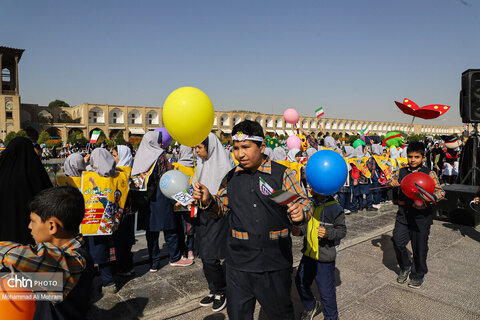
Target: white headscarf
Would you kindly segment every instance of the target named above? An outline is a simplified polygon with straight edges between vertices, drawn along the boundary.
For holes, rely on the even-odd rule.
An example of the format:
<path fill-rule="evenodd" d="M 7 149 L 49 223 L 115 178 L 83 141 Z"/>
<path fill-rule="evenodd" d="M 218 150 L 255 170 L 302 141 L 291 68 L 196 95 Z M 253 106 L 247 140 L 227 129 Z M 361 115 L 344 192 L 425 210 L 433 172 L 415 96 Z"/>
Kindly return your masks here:
<path fill-rule="evenodd" d="M 360 159 L 362 159 L 364 156 L 364 152 L 363 147 L 364 146 L 360 145 L 355 148 L 354 149 L 354 157 Z"/>
<path fill-rule="evenodd" d="M 119 160 L 117 166 L 120 166 L 131 167 L 133 163 L 133 159 L 130 148 L 124 145 L 117 145 L 117 152 Z"/>
<path fill-rule="evenodd" d="M 396 148 L 392 146 L 390 149 L 390 158 L 394 160 L 399 157 L 399 152 Z"/>
<path fill-rule="evenodd" d="M 93 171 L 99 175 L 103 177 L 113 177 L 115 174 L 116 163 L 113 157 L 110 152 L 104 148 L 97 148 L 92 151 L 90 159 L 90 164 L 89 171 Z"/>
<path fill-rule="evenodd" d="M 385 147 L 383 147 L 379 144 L 372 144 L 372 153 L 375 155 L 381 156 L 383 152 L 384 148 Z"/>
<path fill-rule="evenodd" d="M 355 157 L 355 149 L 351 146 L 345 146 L 343 147 L 345 152 L 345 157 L 348 159 Z"/>
<path fill-rule="evenodd" d="M 330 136 L 328 136 L 324 138 L 324 146 L 328 148 L 332 149 L 336 151 L 338 150 L 338 147 L 336 143 L 334 138 Z"/>
<path fill-rule="evenodd" d="M 64 171 L 66 176 L 71 177 L 79 177 L 82 175 L 82 171 L 86 171 L 86 165 L 83 157 L 78 152 L 67 157 L 64 163 Z"/>
<path fill-rule="evenodd" d="M 186 147 L 188 146 L 181 145 L 179 151 L 178 159 L 178 163 L 186 167 L 192 167 L 194 166 L 193 155 L 193 151 L 191 147 Z"/>
<path fill-rule="evenodd" d="M 144 136 L 141 142 L 134 161 L 132 171 L 132 175 L 136 175 L 148 171 L 158 158 L 164 151 L 160 145 L 163 142 L 159 142 L 160 132 L 148 131 Z"/>
<path fill-rule="evenodd" d="M 272 160 L 274 155 L 274 153 L 272 149 L 268 147 L 266 147 L 264 153 L 264 154 L 270 158 L 270 160 Z"/>
<path fill-rule="evenodd" d="M 297 148 L 293 148 L 288 152 L 287 157 L 288 161 L 293 162 L 297 162 L 296 159 L 296 154 L 300 152 L 301 152 L 301 150 Z"/>
<path fill-rule="evenodd" d="M 198 163 L 194 178 L 191 183 L 194 183 L 197 181 L 208 188 L 211 195 L 216 195 L 223 179 L 228 172 L 233 168 L 231 156 L 224 150 L 220 141 L 213 133 L 209 133 L 208 138 L 208 151 L 207 159 L 200 159 Z"/>
<path fill-rule="evenodd" d="M 405 158 L 407 158 L 407 147 L 406 147 L 401 150 L 403 151 L 400 151 L 400 157 Z"/>
<path fill-rule="evenodd" d="M 271 160 L 278 161 L 282 161 L 286 160 L 286 153 L 284 149 L 280 147 L 276 147 L 273 151 L 273 159 Z"/>
<path fill-rule="evenodd" d="M 307 158 L 309 158 L 318 151 L 314 148 L 308 148 L 306 151 Z"/>

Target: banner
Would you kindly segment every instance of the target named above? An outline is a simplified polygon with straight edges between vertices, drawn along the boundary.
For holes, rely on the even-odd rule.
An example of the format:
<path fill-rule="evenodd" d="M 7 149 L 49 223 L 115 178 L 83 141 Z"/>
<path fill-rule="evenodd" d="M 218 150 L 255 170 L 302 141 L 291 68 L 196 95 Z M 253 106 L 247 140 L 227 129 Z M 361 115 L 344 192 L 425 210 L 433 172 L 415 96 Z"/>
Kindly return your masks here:
<path fill-rule="evenodd" d="M 392 177 L 393 173 L 389 166 L 385 157 L 377 155 L 373 155 L 374 158 L 376 162 L 382 171 L 385 175 L 386 179 L 388 180 Z"/>
<path fill-rule="evenodd" d="M 397 157 L 396 159 L 399 166 L 399 168 L 407 167 L 408 165 L 408 160 L 407 158 Z"/>
<path fill-rule="evenodd" d="M 126 172 L 116 172 L 115 176 L 111 177 L 102 177 L 94 172 L 83 171 L 81 179 L 81 189 L 85 202 L 85 215 L 81 225 L 81 233 L 84 235 L 110 235 L 116 230 L 120 222 L 124 209 L 125 204 L 129 189 L 128 182 L 128 178 Z"/>
<path fill-rule="evenodd" d="M 156 160 L 151 167 L 147 172 L 145 172 L 135 175 L 131 175 L 130 179 L 131 178 L 135 187 L 138 191 L 146 191 L 149 179 L 156 165 Z"/>
<path fill-rule="evenodd" d="M 57 182 L 58 186 L 71 186 L 76 188 L 81 189 L 82 178 L 80 177 L 72 177 L 60 176 L 62 177 L 57 177 Z"/>

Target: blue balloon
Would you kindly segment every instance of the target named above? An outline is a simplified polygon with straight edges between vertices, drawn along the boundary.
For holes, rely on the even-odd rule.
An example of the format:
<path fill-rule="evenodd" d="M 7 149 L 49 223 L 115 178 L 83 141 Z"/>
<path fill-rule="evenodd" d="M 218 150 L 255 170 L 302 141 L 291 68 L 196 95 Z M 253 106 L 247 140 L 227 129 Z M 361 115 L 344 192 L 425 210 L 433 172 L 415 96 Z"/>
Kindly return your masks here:
<path fill-rule="evenodd" d="M 343 157 L 334 151 L 330 150 L 321 150 L 310 157 L 306 165 L 306 179 L 311 188 L 317 193 L 323 195 L 332 195 L 339 191 L 345 183 L 348 174 L 348 170 L 346 162 Z"/>

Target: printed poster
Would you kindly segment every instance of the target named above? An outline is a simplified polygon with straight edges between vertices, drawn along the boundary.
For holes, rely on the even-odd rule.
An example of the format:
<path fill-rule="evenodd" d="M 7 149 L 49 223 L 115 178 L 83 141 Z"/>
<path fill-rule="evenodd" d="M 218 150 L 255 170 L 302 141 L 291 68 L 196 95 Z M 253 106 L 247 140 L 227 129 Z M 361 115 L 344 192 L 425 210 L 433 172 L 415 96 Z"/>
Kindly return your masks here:
<path fill-rule="evenodd" d="M 81 179 L 81 189 L 85 202 L 85 215 L 81 225 L 81 233 L 84 235 L 110 235 L 117 229 L 124 211 L 125 204 L 129 189 L 128 183 L 129 181 L 126 172 L 117 172 L 114 177 L 102 177 L 94 172 L 83 171 Z"/>

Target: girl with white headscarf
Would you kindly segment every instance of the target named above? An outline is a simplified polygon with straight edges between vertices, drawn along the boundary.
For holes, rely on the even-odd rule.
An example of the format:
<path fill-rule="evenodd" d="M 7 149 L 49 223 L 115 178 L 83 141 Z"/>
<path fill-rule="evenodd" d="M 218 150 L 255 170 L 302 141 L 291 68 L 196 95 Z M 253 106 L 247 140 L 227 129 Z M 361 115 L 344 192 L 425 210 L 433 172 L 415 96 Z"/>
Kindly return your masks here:
<path fill-rule="evenodd" d="M 82 172 L 86 170 L 86 166 L 85 162 L 84 157 L 79 154 L 78 152 L 67 157 L 64 163 L 64 172 L 67 177 L 81 177 L 82 173 Z"/>
<path fill-rule="evenodd" d="M 384 201 L 383 197 L 387 195 L 381 192 L 385 190 L 379 188 L 383 186 L 387 183 L 386 182 L 385 176 L 377 162 L 374 156 L 382 156 L 384 149 L 383 145 L 377 144 L 372 144 L 371 148 L 373 155 L 369 160 L 371 164 L 371 179 L 370 187 L 373 199 L 373 204 L 378 210 L 380 207 L 380 203 Z"/>
<path fill-rule="evenodd" d="M 264 153 L 264 154 L 270 158 L 270 160 L 272 160 L 274 155 L 273 151 L 274 150 L 268 147 L 266 147 Z"/>
<path fill-rule="evenodd" d="M 348 174 L 349 176 L 345 184 L 338 193 L 338 200 L 341 206 L 343 207 L 346 214 L 355 213 L 356 209 L 352 207 L 353 196 L 356 183 L 354 186 L 354 181 L 358 180 L 359 176 L 358 170 L 355 165 L 348 164 L 348 159 L 354 158 L 353 157 L 354 148 L 350 146 L 344 146 L 343 149 L 344 157 L 347 161 Z"/>
<path fill-rule="evenodd" d="M 198 249 L 198 254 L 202 259 L 204 273 L 211 293 L 201 301 L 201 305 L 208 305 L 215 299 L 219 299 L 226 294 L 226 284 L 225 275 L 219 260 L 225 258 L 226 252 L 226 245 L 229 219 L 213 219 L 202 210 L 198 214 L 198 224 L 196 230 L 196 238 L 195 242 Z M 192 183 L 198 182 L 207 187 L 211 195 L 217 194 L 222 181 L 228 172 L 233 168 L 229 154 L 225 153 L 219 139 L 211 132 L 205 141 L 196 147 L 196 152 L 200 159 Z"/>
<path fill-rule="evenodd" d="M 317 152 L 317 149 L 313 148 L 308 148 L 306 151 L 307 159 L 308 159 L 312 156 Z"/>
<path fill-rule="evenodd" d="M 276 147 L 273 151 L 273 161 L 285 161 L 287 157 L 285 150 L 281 147 Z"/>
<path fill-rule="evenodd" d="M 117 145 L 112 151 L 112 153 L 117 163 L 117 167 L 132 167 L 133 163 L 133 159 L 132 154 L 130 148 L 124 145 Z"/>
<path fill-rule="evenodd" d="M 112 266 L 110 262 L 110 246 L 111 236 L 87 236 L 89 251 L 93 259 L 94 263 L 99 265 L 99 270 L 101 274 L 102 284 L 103 288 L 112 288 L 110 289 L 105 289 L 112 293 L 115 288 L 115 282 L 113 276 Z M 92 171 L 96 173 L 101 177 L 113 177 L 115 174 L 115 167 L 116 165 L 115 160 L 111 154 L 105 148 L 97 148 L 92 151 L 90 158 L 90 164 L 87 168 L 88 171 Z M 114 203 L 109 202 L 104 210 L 112 212 L 118 210 Z M 95 190 L 96 186 L 94 178 L 90 177 L 92 182 Z"/>
<path fill-rule="evenodd" d="M 116 263 L 119 269 L 116 274 L 120 276 L 129 276 L 134 273 L 132 248 L 135 243 L 135 213 L 132 209 L 132 193 L 129 191 L 126 202 L 123 216 L 120 224 L 117 230 L 113 234 L 116 256 Z M 130 176 L 133 159 L 131 149 L 124 145 L 118 145 L 112 150 L 112 154 L 116 162 L 117 169 L 127 173 L 128 176 Z"/>
<path fill-rule="evenodd" d="M 371 187 L 371 178 L 367 178 L 364 174 L 361 173 L 358 183 L 358 187 L 356 193 L 356 198 L 354 194 L 354 203 L 358 210 L 362 210 L 366 205 L 367 211 L 377 211 L 378 209 L 373 207 L 373 199 L 372 194 L 370 189 Z M 354 154 L 357 159 L 361 160 L 366 157 L 367 159 L 364 164 L 366 166 L 372 168 L 372 159 L 373 161 L 373 169 L 375 164 L 373 158 L 370 158 L 369 153 L 365 154 L 366 150 L 365 146 L 361 145 L 354 149 Z M 366 200 L 366 204 L 364 204 L 363 195 L 365 195 Z M 373 172 L 370 173 L 373 175 Z"/>
<path fill-rule="evenodd" d="M 175 210 L 174 214 L 180 215 L 182 219 L 183 227 L 184 239 L 180 238 L 181 251 L 185 252 L 188 259 L 194 260 L 194 236 L 195 230 L 196 218 L 191 217 L 191 212 L 189 207 L 183 207 L 178 202 L 175 206 Z M 182 145 L 180 145 L 178 156 L 178 162 L 172 163 L 172 167 L 176 170 L 178 170 L 186 174 L 189 179 L 192 180 L 194 173 L 194 159 L 193 148 Z"/>
<path fill-rule="evenodd" d="M 296 148 L 293 148 L 288 152 L 287 157 L 288 161 L 293 162 L 300 162 L 295 158 L 303 156 L 302 155 L 302 153 L 300 149 Z"/>
<path fill-rule="evenodd" d="M 172 169 L 164 151 L 161 147 L 162 140 L 160 132 L 150 131 L 144 135 L 135 158 L 132 170 L 132 177 L 135 181 L 137 175 L 145 175 L 148 179 L 148 183 L 146 187 L 146 192 L 140 192 L 140 199 L 144 199 L 138 211 L 138 228 L 146 231 L 147 245 L 150 261 L 150 272 L 155 272 L 159 270 L 161 256 L 158 239 L 160 231 L 163 231 L 164 236 L 168 249 L 170 266 L 176 267 L 192 265 L 193 261 L 189 259 L 182 259 L 181 255 L 179 238 L 183 233 L 181 230 L 181 216 L 173 214 L 173 207 L 174 201 L 165 197 L 161 191 L 159 185 L 160 180 L 163 174 Z"/>

